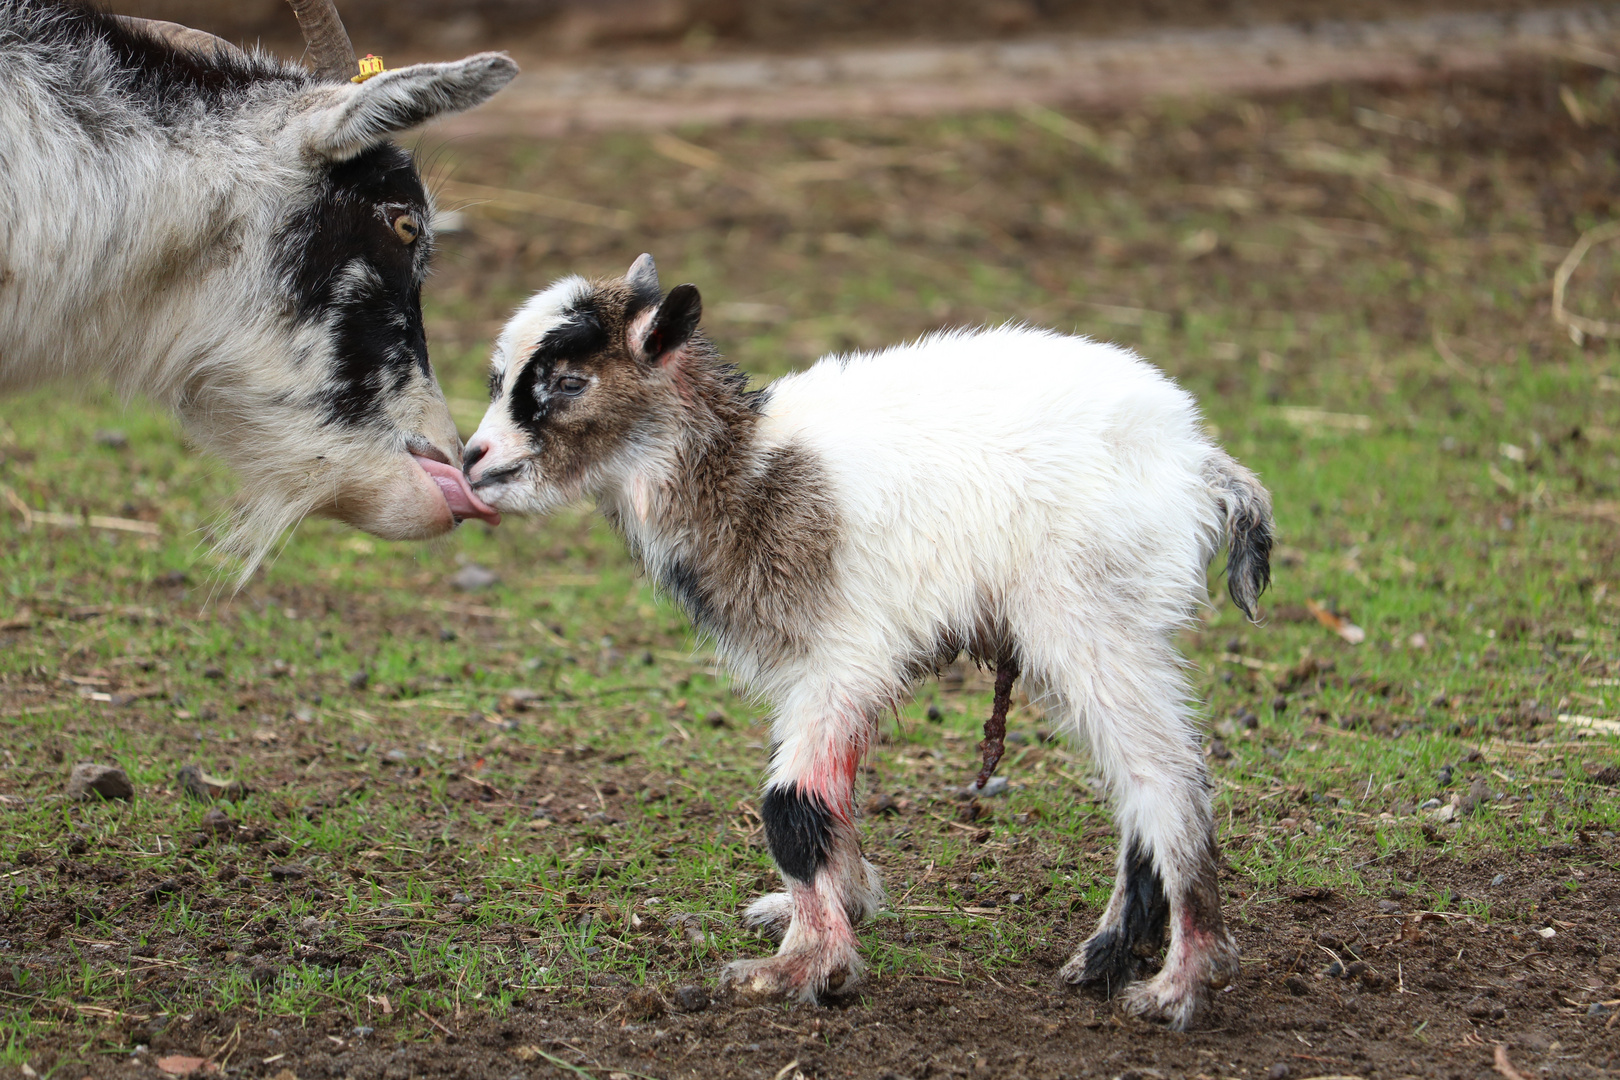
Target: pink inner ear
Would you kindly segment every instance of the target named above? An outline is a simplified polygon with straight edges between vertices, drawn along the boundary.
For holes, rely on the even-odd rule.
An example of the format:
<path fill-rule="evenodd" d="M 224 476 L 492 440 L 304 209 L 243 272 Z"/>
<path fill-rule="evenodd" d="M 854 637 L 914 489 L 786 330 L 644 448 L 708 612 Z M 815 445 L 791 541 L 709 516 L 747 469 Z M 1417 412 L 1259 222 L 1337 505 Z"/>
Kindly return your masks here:
<path fill-rule="evenodd" d="M 640 358 L 649 358 L 646 350 L 647 338 L 658 309 L 654 306 L 638 315 L 630 322 L 626 332 L 627 344 L 633 356 Z"/>

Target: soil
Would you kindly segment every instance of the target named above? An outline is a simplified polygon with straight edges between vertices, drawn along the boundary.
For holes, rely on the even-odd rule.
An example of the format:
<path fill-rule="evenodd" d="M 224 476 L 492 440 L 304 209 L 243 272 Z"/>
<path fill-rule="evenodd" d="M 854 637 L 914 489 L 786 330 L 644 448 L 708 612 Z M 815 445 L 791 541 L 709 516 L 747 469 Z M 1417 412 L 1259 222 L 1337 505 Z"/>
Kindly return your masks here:
<path fill-rule="evenodd" d="M 492 1078 L 573 1076 L 742 1077 L 1114 1077 L 1477 1077 L 1497 1073 L 1579 1078 L 1620 1075 L 1620 1009 L 1592 1004 L 1620 997 L 1620 956 L 1616 950 L 1620 852 L 1614 838 L 1594 835 L 1584 842 L 1460 860 L 1435 851 L 1382 856 L 1368 839 L 1348 855 L 1388 882 L 1381 897 L 1305 889 L 1260 898 L 1232 874 L 1225 879 L 1227 909 L 1244 955 L 1241 979 L 1215 998 L 1198 1031 L 1179 1036 L 1123 1016 L 1107 1002 L 1061 990 L 1055 975 L 1094 917 L 1078 899 L 1059 912 L 1044 883 L 1061 854 L 1020 842 L 995 849 L 1000 893 L 977 901 L 987 927 L 1025 905 L 1052 927 L 1049 944 L 1017 966 L 954 980 L 877 975 L 852 1000 L 827 1006 L 734 1007 L 688 988 L 713 986 L 714 961 L 647 938 L 663 969 L 683 975 L 647 990 L 607 979 L 525 999 L 515 1013 L 495 1020 L 467 1013 L 432 1017 L 429 1041 L 399 1041 L 382 1020 L 326 1019 L 301 1027 L 244 1013 L 104 1017 L 67 1008 L 66 1018 L 118 1025 L 144 1052 L 80 1066 L 82 1032 L 66 1027 L 60 1045 L 38 1047 L 31 1064 L 43 1076 L 61 1059 L 74 1077 L 150 1076 L 164 1054 L 221 1055 L 244 1077 Z M 314 914 L 338 909 L 331 895 L 341 883 L 289 867 L 273 819 L 225 821 L 194 845 L 232 844 L 232 875 L 152 875 L 136 861 L 65 845 L 5 871 L 49 869 L 65 885 L 95 885 L 98 910 L 125 909 L 124 942 L 105 944 L 160 991 L 182 955 L 212 971 L 242 965 L 271 982 L 291 951 L 340 973 L 357 960 L 290 942 L 286 929 L 264 920 L 199 940 L 136 948 L 142 934 L 168 942 L 165 900 L 192 894 L 203 911 L 225 891 L 300 898 Z M 1582 77 L 1537 68 L 1410 92 L 1416 110 L 1448 94 L 1464 112 L 1441 151 L 1452 161 L 1499 154 L 1504 174 L 1584 151 L 1596 160 L 1612 136 L 1560 120 L 1558 87 Z M 634 762 L 594 759 L 565 748 L 536 767 L 528 790 L 500 792 L 471 777 L 452 783 L 449 798 L 520 805 L 545 789 L 570 806 L 592 794 L 608 815 L 628 813 L 631 795 L 663 783 Z M 74 905 L 48 890 L 0 910 L 0 994 L 18 995 L 19 967 L 72 963 Z M 537 254 L 513 233 L 467 237 L 435 286 L 448 294 L 481 295 L 522 260 L 594 254 L 593 240 L 571 234 Z M 266 790 L 298 786 L 304 811 L 353 795 L 355 779 L 338 766 L 312 771 L 308 752 L 292 738 L 241 752 Z M 1238 157 L 1241 126 L 1209 120 L 1208 151 L 1141 150 L 1140 182 L 1208 177 Z M 1568 233 L 1590 213 L 1613 211 L 1613 191 L 1587 174 L 1585 163 L 1533 187 L 1551 231 Z M 433 640 L 442 624 L 375 613 L 346 594 L 311 592 L 276 599 L 299 610 L 341 612 L 356 640 L 382 633 Z M 1330 5 L 1260 1 L 1242 6 L 1188 5 L 1190 18 L 1307 16 Z M 873 931 L 879 938 L 931 942 L 949 955 L 953 931 L 903 914 Z M 269 680 L 236 703 L 276 712 L 323 686 Z M 731 206 L 685 206 L 662 224 L 667 234 L 722 230 Z M 1376 316 L 1428 340 L 1423 316 L 1394 295 Z M 590 883 L 617 869 L 598 861 L 573 865 L 580 912 L 592 910 Z M 1066 17 L 1119 29 L 1144 16 L 1076 4 Z M 1417 879 L 1452 896 L 1445 913 L 1416 910 L 1407 885 Z M 1357 197 L 1348 181 L 1326 189 L 1324 216 L 1354 217 Z M 919 871 L 896 846 L 872 845 L 892 881 Z M 418 927 L 406 919 L 376 924 L 371 945 L 383 949 Z M 1469 899 L 1525 917 L 1486 921 L 1457 914 Z M 1366 2 L 1359 9 L 1440 10 L 1451 5 Z M 1018 232 L 1032 259 L 1041 257 L 1042 233 Z M 400 798 L 416 797 L 405 774 L 388 791 Z M 559 828 L 582 827 L 584 814 L 560 812 Z M 138 708 L 118 714 L 123 726 L 147 724 Z M 520 947 L 527 943 L 514 927 L 490 931 Z M 953 26 L 958 4 L 940 14 L 940 33 Z M 872 5 L 828 5 L 829 18 Z M 1083 858 L 1109 860 L 1104 838 Z M 1082 257 L 1051 243 L 1046 258 Z M 36 703 L 8 690 L 8 709 Z M 139 681 L 107 690 L 138 695 Z M 901 808 L 894 828 L 918 812 Z M 1167 255 L 1132 251 L 1141 262 Z"/>
<path fill-rule="evenodd" d="M 1328 890 L 1297 890 L 1275 903 L 1255 907 L 1227 881 L 1233 926 L 1243 951 L 1243 977 L 1213 1001 L 1198 1031 L 1181 1035 L 1123 1016 L 1106 1002 L 1062 990 L 1055 974 L 1090 921 L 1081 911 L 1064 940 L 996 978 L 869 980 L 855 1000 L 818 1006 L 735 1007 L 708 999 L 700 963 L 688 983 L 634 989 L 608 981 L 525 998 L 515 1012 L 497 1020 L 441 1016 L 431 1042 L 397 1042 L 381 1029 L 364 1033 L 347 1019 L 301 1027 L 200 1012 L 152 1025 L 149 1018 L 125 1018 L 145 1063 L 173 1054 L 210 1055 L 228 1042 L 244 1076 L 451 1077 L 474 1080 L 575 1075 L 569 1065 L 603 1076 L 703 1077 L 1101 1077 L 1242 1076 L 1477 1077 L 1490 1071 L 1498 1044 L 1524 1074 L 1599 1078 L 1620 1071 L 1619 1011 L 1576 1004 L 1575 987 L 1614 988 L 1620 968 L 1612 943 L 1620 886 L 1614 841 L 1462 862 L 1436 857 L 1390 859 L 1387 897 L 1344 898 Z M 1467 916 L 1413 911 L 1402 882 L 1421 876 L 1428 885 L 1504 907 L 1538 907 L 1556 935 L 1486 925 Z M 1009 890 L 1035 892 L 1045 874 L 1038 856 L 1012 852 L 1001 860 L 1001 879 Z M 40 907 L 0 923 L 6 936 L 59 934 L 63 913 Z M 110 890 L 131 897 L 192 888 L 187 880 L 150 881 L 135 871 Z M 83 1075 L 125 1077 L 150 1074 L 118 1059 L 90 1066 Z M 882 935 L 898 939 L 930 931 L 904 919 L 883 923 Z M 243 860 L 243 874 L 278 859 L 273 844 Z M 63 875 L 98 872 L 68 857 L 57 864 Z M 273 978 L 275 945 L 265 940 L 261 964 Z M 292 880 L 280 888 L 308 893 L 315 885 Z M 34 1057 L 36 1070 L 52 1065 L 52 1052 Z M 591 770 L 598 787 L 614 771 Z M 337 969 L 353 961 L 335 955 L 326 960 Z"/>
<path fill-rule="evenodd" d="M 631 45 L 678 45 L 695 54 L 720 49 L 811 50 L 828 46 L 917 40 L 966 41 L 1057 33 L 1104 36 L 1182 27 L 1215 27 L 1410 17 L 1445 12 L 1515 12 L 1579 6 L 1557 0 L 1152 0 L 1132 5 L 1088 0 L 691 0 L 340 0 L 339 9 L 361 51 L 420 47 L 437 49 L 498 48 L 555 53 L 601 52 Z M 109 0 L 108 8 L 123 13 L 181 22 L 236 40 L 259 40 L 295 53 L 296 36 L 283 0 L 245 0 L 225 6 L 212 0 Z"/>

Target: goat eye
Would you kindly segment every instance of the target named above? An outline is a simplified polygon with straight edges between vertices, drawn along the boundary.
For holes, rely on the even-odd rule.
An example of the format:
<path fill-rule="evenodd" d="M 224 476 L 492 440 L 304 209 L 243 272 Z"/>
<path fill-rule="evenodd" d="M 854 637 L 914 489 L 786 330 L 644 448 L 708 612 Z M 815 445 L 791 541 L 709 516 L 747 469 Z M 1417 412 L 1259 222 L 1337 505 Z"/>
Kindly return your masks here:
<path fill-rule="evenodd" d="M 567 375 L 559 379 L 558 386 L 562 393 L 571 396 L 576 396 L 583 392 L 588 384 L 588 380 L 578 376 Z"/>
<path fill-rule="evenodd" d="M 403 213 L 394 218 L 393 225 L 394 230 L 404 244 L 410 245 L 419 237 L 421 230 L 417 221 L 413 215 L 407 213 Z"/>

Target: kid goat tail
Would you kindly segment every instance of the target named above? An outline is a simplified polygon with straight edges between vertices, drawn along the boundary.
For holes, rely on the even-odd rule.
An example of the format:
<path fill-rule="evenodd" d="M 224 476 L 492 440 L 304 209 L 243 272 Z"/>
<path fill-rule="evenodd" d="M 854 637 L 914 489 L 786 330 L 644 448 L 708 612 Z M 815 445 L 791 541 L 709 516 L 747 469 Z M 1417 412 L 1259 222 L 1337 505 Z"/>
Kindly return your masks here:
<path fill-rule="evenodd" d="M 1205 466 L 1205 478 L 1224 514 L 1228 553 L 1226 573 L 1229 595 L 1251 621 L 1256 620 L 1256 602 L 1270 582 L 1270 559 L 1274 526 L 1270 496 L 1255 474 L 1241 465 L 1223 451 L 1216 449 Z"/>

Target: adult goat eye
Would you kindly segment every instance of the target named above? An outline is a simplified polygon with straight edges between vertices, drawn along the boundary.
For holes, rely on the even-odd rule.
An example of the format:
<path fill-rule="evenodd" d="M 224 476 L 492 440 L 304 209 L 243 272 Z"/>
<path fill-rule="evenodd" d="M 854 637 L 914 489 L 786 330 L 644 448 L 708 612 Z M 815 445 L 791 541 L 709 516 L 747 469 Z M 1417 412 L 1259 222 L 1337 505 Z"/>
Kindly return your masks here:
<path fill-rule="evenodd" d="M 404 244 L 410 245 L 420 236 L 421 230 L 419 223 L 414 216 L 408 213 L 402 213 L 395 217 L 393 221 L 394 230 Z"/>
<path fill-rule="evenodd" d="M 587 379 L 576 376 L 563 376 L 558 383 L 559 388 L 565 395 L 576 396 L 583 392 L 589 383 Z"/>

